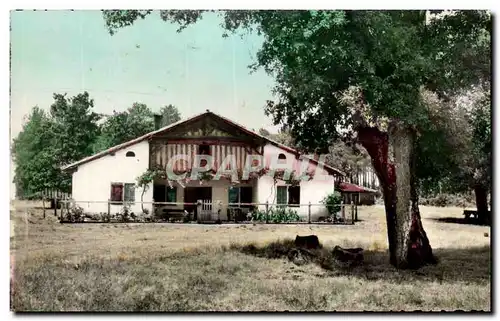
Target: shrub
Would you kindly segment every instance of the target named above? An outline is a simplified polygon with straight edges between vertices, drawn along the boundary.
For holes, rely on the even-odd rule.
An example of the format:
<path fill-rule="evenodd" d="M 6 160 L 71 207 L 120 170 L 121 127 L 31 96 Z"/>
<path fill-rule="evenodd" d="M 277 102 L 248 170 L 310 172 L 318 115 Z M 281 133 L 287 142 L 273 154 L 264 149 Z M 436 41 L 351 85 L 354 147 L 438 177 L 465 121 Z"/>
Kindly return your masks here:
<path fill-rule="evenodd" d="M 284 207 L 278 207 L 276 208 L 270 208 L 267 217 L 269 222 L 274 223 L 278 223 L 297 222 L 301 220 L 299 214 L 295 210 Z M 257 210 L 252 213 L 252 221 L 256 221 L 265 222 L 266 220 L 266 211 Z"/>
<path fill-rule="evenodd" d="M 68 211 L 66 213 L 64 218 L 66 221 L 75 222 L 80 222 L 84 220 L 84 209 L 73 202 L 71 202 L 68 207 Z"/>
<path fill-rule="evenodd" d="M 465 207 L 474 206 L 474 201 L 467 195 L 462 195 L 456 194 L 458 195 L 444 193 L 440 193 L 433 197 L 425 198 L 420 198 L 419 202 L 421 205 L 441 207 L 453 206 L 460 207 Z"/>
<path fill-rule="evenodd" d="M 118 218 L 120 222 L 128 222 L 135 217 L 134 212 L 133 214 L 130 210 L 130 205 L 126 203 L 124 203 L 124 204 L 119 214 L 118 213 Z"/>
<path fill-rule="evenodd" d="M 102 221 L 105 222 L 110 222 L 112 217 L 112 214 L 105 213 L 104 212 L 101 216 Z"/>
<path fill-rule="evenodd" d="M 327 195 L 321 202 L 322 203 L 326 206 L 328 211 L 331 216 L 335 216 L 341 209 L 341 204 L 342 198 L 340 193 L 335 191 L 334 192 Z"/>

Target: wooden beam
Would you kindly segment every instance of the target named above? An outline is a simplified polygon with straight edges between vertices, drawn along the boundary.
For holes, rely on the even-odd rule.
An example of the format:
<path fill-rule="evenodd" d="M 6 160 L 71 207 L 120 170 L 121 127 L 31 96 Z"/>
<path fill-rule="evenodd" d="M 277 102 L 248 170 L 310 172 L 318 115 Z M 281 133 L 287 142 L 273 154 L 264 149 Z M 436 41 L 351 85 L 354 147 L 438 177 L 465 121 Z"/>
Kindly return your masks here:
<path fill-rule="evenodd" d="M 156 138 L 155 141 L 159 142 L 164 141 L 168 144 L 191 144 L 200 145 L 204 144 L 215 145 L 221 145 L 242 146 L 246 146 L 255 148 L 259 147 L 250 142 L 232 137 L 211 137 L 189 138 L 176 137 L 174 138 Z"/>

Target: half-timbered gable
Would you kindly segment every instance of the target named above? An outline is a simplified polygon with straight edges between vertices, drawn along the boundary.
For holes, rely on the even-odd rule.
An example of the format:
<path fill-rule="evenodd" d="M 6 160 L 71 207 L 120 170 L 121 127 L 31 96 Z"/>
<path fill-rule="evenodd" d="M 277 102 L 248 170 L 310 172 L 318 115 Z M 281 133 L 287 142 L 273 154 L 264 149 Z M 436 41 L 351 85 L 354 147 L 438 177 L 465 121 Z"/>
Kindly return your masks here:
<path fill-rule="evenodd" d="M 150 139 L 150 166 L 164 168 L 168 165 L 172 167 L 175 171 L 188 171 L 193 165 L 197 166 L 200 164 L 194 164 L 194 160 L 195 155 L 210 155 L 213 160 L 212 169 L 216 171 L 228 155 L 233 155 L 235 159 L 237 168 L 241 170 L 245 165 L 248 155 L 262 155 L 265 141 L 261 138 L 244 131 L 239 127 L 211 114 L 205 114 L 207 116 L 183 123 L 182 125 L 154 135 Z M 187 158 L 179 159 L 178 155 L 187 155 Z"/>

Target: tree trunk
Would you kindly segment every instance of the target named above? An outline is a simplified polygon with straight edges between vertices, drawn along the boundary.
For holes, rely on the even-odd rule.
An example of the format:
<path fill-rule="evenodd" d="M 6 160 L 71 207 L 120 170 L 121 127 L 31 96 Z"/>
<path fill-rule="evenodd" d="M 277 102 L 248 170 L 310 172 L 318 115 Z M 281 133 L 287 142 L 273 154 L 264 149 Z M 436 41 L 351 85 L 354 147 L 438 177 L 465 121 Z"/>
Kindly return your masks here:
<path fill-rule="evenodd" d="M 390 263 L 398 268 L 418 268 L 428 263 L 436 263 L 430 244 L 422 225 L 418 205 L 418 192 L 417 179 L 415 172 L 414 132 L 405 126 L 392 123 L 390 133 L 381 132 L 378 128 L 370 127 L 358 127 L 358 137 L 360 142 L 370 155 L 373 167 L 379 179 L 383 193 L 386 215 L 390 257 Z M 391 145 L 393 152 L 389 154 L 389 145 Z"/>
<path fill-rule="evenodd" d="M 143 199 L 146 189 L 147 185 L 146 184 L 143 188 L 141 195 L 141 208 L 143 214 L 144 212 L 144 206 Z"/>
<path fill-rule="evenodd" d="M 488 205 L 487 196 L 488 192 L 487 190 L 483 185 L 477 184 L 474 188 L 478 218 L 481 223 L 488 223 L 489 221 Z"/>

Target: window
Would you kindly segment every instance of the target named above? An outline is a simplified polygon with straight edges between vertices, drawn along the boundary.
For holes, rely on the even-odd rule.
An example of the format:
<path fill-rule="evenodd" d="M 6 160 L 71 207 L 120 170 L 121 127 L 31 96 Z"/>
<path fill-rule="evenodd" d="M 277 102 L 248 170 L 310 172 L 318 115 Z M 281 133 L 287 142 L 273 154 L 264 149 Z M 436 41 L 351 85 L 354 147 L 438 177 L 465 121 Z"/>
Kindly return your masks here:
<path fill-rule="evenodd" d="M 289 186 L 288 189 L 288 204 L 291 206 L 299 206 L 300 202 L 300 186 Z"/>
<path fill-rule="evenodd" d="M 127 202 L 135 202 L 135 184 L 133 183 L 125 183 L 124 186 L 124 201 Z"/>
<path fill-rule="evenodd" d="M 135 157 L 135 153 L 133 151 L 129 151 L 126 153 L 126 157 Z"/>
<path fill-rule="evenodd" d="M 240 190 L 240 202 L 243 203 L 252 203 L 253 193 L 252 187 L 241 187 Z"/>
<path fill-rule="evenodd" d="M 112 183 L 111 186 L 111 195 L 110 200 L 113 202 L 124 202 L 122 201 L 130 202 L 134 202 L 135 200 L 135 184 L 133 183 Z"/>
<path fill-rule="evenodd" d="M 153 198 L 155 202 L 166 202 L 166 185 L 154 185 L 153 188 Z"/>
<path fill-rule="evenodd" d="M 229 203 L 252 203 L 253 200 L 252 187 L 230 187 L 228 190 L 228 199 Z M 248 208 L 252 206 L 246 205 L 241 205 L 240 207 L 244 208 Z"/>
<path fill-rule="evenodd" d="M 205 144 L 201 145 L 199 145 L 199 154 L 202 155 L 210 155 L 210 146 Z"/>
<path fill-rule="evenodd" d="M 166 201 L 169 202 L 177 202 L 177 191 L 176 187 L 167 187 L 166 193 L 167 191 L 166 197 Z"/>
<path fill-rule="evenodd" d="M 287 186 L 278 186 L 277 189 L 277 204 L 287 204 Z"/>
<path fill-rule="evenodd" d="M 299 206 L 300 202 L 300 187 L 298 186 L 278 186 L 277 189 L 277 204 L 283 205 L 287 204 L 290 206 Z"/>
<path fill-rule="evenodd" d="M 286 155 L 282 153 L 281 152 L 278 156 L 278 163 L 281 164 L 286 163 Z"/>
<path fill-rule="evenodd" d="M 229 203 L 239 203 L 239 187 L 230 187 L 228 190 L 228 199 Z"/>
<path fill-rule="evenodd" d="M 199 145 L 199 155 L 210 155 L 210 146 L 205 144 L 201 145 Z M 203 167 L 205 167 L 207 164 L 207 160 L 203 159 L 200 162 L 200 166 Z"/>
<path fill-rule="evenodd" d="M 177 202 L 177 193 L 176 187 L 172 187 L 172 188 L 165 185 L 154 185 L 153 190 L 153 198 L 155 202 Z"/>

